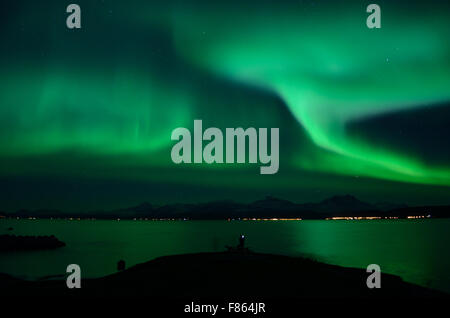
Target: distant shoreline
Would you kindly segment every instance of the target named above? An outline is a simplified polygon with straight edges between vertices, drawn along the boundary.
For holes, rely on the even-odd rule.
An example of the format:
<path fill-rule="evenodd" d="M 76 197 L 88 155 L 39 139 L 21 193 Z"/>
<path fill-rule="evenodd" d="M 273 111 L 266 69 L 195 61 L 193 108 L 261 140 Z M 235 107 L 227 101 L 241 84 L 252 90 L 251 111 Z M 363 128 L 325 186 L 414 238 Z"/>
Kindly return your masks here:
<path fill-rule="evenodd" d="M 106 211 L 68 212 L 44 209 L 36 210 L 20 210 L 12 213 L 0 212 L 0 219 L 9 218 L 50 219 L 54 218 L 69 219 L 106 219 L 115 220 L 119 219 L 140 220 L 340 220 L 403 219 L 450 218 L 450 205 L 409 207 L 404 204 L 383 203 L 375 204 L 364 202 L 350 195 L 335 196 L 317 203 L 307 203 L 299 204 L 269 196 L 264 199 L 248 203 L 238 203 L 231 201 L 218 201 L 194 204 L 179 204 L 157 205 L 145 203 L 128 208 Z"/>
<path fill-rule="evenodd" d="M 226 221 L 230 222 L 235 221 L 254 221 L 258 222 L 299 221 L 374 221 L 399 220 L 415 220 L 438 219 L 450 219 L 450 217 L 436 217 L 420 216 L 398 217 L 384 217 L 380 216 L 368 217 L 356 217 L 338 216 L 340 217 L 310 219 L 292 218 L 247 218 L 225 219 L 210 218 L 198 219 L 193 219 L 185 218 L 181 219 L 169 218 L 160 218 L 156 219 L 144 218 L 96 218 L 92 217 L 80 218 L 47 217 L 37 218 L 39 217 L 0 217 L 0 221 L 5 220 L 50 220 L 73 221 L 177 221 L 181 222 L 186 221 Z"/>
<path fill-rule="evenodd" d="M 14 235 L 4 234 L 6 235 L 0 235 L 0 252 L 21 251 L 32 251 L 54 249 L 60 248 L 65 246 L 66 244 L 58 239 L 54 235 L 46 236 Z"/>

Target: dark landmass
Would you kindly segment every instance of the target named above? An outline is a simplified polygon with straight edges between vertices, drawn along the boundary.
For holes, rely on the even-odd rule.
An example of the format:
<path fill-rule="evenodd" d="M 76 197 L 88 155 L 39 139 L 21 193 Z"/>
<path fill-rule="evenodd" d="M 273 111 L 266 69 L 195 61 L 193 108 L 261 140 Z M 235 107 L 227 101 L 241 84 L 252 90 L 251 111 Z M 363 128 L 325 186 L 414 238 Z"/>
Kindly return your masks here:
<path fill-rule="evenodd" d="M 390 298 L 395 299 L 409 298 L 448 299 L 448 294 L 404 282 L 398 276 L 381 273 L 381 289 L 369 289 L 365 283 L 369 274 L 364 269 L 346 268 L 317 262 L 309 259 L 239 251 L 232 252 L 191 254 L 161 257 L 102 278 L 92 279 L 81 279 L 82 289 L 67 289 L 65 280 L 54 280 L 30 282 L 13 278 L 7 275 L 0 275 L 0 297 L 41 297 L 49 299 L 62 298 L 111 298 L 130 299 L 145 298 L 150 301 L 156 298 L 191 301 L 195 299 L 213 299 L 222 301 L 226 299 L 235 301 L 252 298 L 261 301 L 295 299 L 299 300 L 350 299 L 364 299 L 373 301 Z"/>
<path fill-rule="evenodd" d="M 5 235 L 0 235 L 0 252 L 7 251 L 33 250 L 54 249 L 65 246 L 65 243 L 60 241 L 53 235 L 49 236 L 27 236 Z"/>
<path fill-rule="evenodd" d="M 338 217 L 371 217 L 375 216 L 384 217 L 394 217 L 405 218 L 409 216 L 420 216 L 438 218 L 450 218 L 450 206 L 432 206 L 410 207 L 403 204 L 395 204 L 386 202 L 374 204 L 363 202 L 350 195 L 343 196 L 335 196 L 317 203 L 309 203 L 299 204 L 269 196 L 264 199 L 249 203 L 238 203 L 231 201 L 218 201 L 195 204 L 172 204 L 159 206 L 147 203 L 128 208 L 109 211 L 98 211 L 71 213 L 55 210 L 21 210 L 14 213 L 6 214 L 7 217 L 25 217 L 48 218 L 54 217 L 65 218 L 128 219 L 140 218 L 157 219 L 231 219 L 254 218 L 286 218 L 319 219 Z"/>

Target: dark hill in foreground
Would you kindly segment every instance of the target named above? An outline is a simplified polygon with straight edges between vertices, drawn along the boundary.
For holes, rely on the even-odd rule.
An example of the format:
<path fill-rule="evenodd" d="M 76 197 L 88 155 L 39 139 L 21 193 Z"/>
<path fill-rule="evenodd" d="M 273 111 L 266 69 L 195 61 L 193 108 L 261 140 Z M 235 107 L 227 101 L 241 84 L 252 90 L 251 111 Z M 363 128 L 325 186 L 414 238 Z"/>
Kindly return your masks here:
<path fill-rule="evenodd" d="M 363 269 L 346 268 L 317 262 L 307 259 L 256 253 L 230 252 L 181 255 L 162 257 L 130 268 L 124 271 L 103 278 L 82 280 L 82 288 L 69 290 L 64 281 L 51 281 L 29 282 L 11 279 L 6 276 L 0 278 L 0 296 L 43 297 L 51 299 L 60 297 L 89 298 L 106 298 L 113 297 L 127 299 L 146 298 L 150 300 L 156 298 L 176 300 L 213 299 L 220 301 L 227 299 L 241 300 L 250 298 L 259 300 L 302 299 L 318 300 L 331 299 L 382 299 L 391 298 L 395 299 L 406 298 L 448 298 L 447 294 L 403 282 L 400 278 L 392 275 L 381 274 L 381 289 L 367 289 L 366 280 L 369 274 Z"/>

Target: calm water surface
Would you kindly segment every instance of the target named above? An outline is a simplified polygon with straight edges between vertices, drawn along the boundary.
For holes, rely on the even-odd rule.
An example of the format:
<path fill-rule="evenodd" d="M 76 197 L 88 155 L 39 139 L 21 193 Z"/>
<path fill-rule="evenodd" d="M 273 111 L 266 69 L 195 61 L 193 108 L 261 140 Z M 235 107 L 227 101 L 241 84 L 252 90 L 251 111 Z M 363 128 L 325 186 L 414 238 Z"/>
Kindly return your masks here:
<path fill-rule="evenodd" d="M 67 244 L 64 248 L 48 251 L 16 252 L 0 253 L 0 271 L 28 279 L 64 273 L 68 264 L 80 264 L 83 277 L 96 277 L 115 272 L 117 261 L 124 258 L 128 266 L 147 261 L 160 256 L 184 253 L 216 251 L 223 251 L 225 245 L 236 245 L 239 234 L 244 233 L 247 238 L 246 244 L 254 251 L 299 256 L 305 256 L 324 262 L 345 266 L 364 268 L 373 263 L 379 264 L 382 271 L 401 276 L 404 280 L 450 292 L 450 219 L 353 221 L 151 221 L 108 221 L 24 220 L 4 220 L 0 221 L 0 234 L 35 235 L 54 235 Z M 7 231 L 7 227 L 13 227 L 14 231 Z"/>

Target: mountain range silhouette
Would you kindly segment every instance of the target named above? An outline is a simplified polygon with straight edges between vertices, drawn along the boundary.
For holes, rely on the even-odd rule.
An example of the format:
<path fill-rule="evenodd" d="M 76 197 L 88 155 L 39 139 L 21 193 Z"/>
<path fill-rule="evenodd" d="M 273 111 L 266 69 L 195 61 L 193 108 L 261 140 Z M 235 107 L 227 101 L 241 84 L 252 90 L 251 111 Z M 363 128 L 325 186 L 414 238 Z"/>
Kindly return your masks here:
<path fill-rule="evenodd" d="M 270 196 L 250 203 L 239 203 L 231 201 L 215 201 L 203 203 L 179 203 L 163 205 L 157 205 L 146 202 L 132 207 L 107 211 L 101 210 L 95 211 L 70 213 L 56 210 L 22 210 L 12 213 L 0 213 L 9 217 L 34 217 L 41 218 L 60 217 L 112 219 L 138 219 L 142 218 L 153 219 L 230 219 L 253 218 L 287 218 L 320 219 L 341 216 L 363 217 L 368 216 L 388 216 L 405 217 L 411 215 L 422 215 L 434 217 L 450 217 L 450 206 L 431 206 L 409 207 L 404 204 L 398 204 L 385 202 L 373 204 L 362 201 L 351 195 L 337 195 L 316 203 L 304 203 L 300 204 Z"/>

